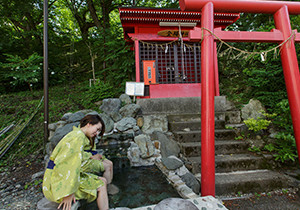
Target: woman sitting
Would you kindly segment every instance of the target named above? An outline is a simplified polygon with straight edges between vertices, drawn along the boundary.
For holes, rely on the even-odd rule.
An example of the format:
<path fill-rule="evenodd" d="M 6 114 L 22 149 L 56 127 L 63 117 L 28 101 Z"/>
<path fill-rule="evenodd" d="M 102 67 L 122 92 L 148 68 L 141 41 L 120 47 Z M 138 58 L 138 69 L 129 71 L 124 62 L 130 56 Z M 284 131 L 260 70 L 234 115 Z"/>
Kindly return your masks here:
<path fill-rule="evenodd" d="M 43 193 L 48 200 L 60 203 L 58 208 L 62 207 L 65 210 L 70 210 L 73 202 L 82 199 L 86 199 L 88 203 L 97 199 L 97 205 L 100 210 L 106 210 L 109 208 L 107 191 L 107 185 L 112 181 L 113 175 L 113 163 L 103 157 L 95 151 L 95 137 L 98 135 L 102 136 L 105 130 L 105 126 L 103 121 L 99 115 L 86 115 L 80 122 L 80 128 L 74 127 L 72 131 L 65 136 L 57 145 L 52 153 L 44 176 L 43 185 Z M 100 171 L 104 171 L 103 177 L 100 177 L 94 174 Z"/>

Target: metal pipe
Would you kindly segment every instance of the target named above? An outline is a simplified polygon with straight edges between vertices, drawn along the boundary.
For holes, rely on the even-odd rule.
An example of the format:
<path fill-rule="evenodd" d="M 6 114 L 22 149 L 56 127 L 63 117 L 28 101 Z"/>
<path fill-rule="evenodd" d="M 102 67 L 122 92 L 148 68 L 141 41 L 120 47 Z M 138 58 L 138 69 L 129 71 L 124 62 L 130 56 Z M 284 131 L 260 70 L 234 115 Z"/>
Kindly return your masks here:
<path fill-rule="evenodd" d="M 208 195 L 215 196 L 215 159 L 214 136 L 215 132 L 214 113 L 214 94 L 215 90 L 214 85 L 214 53 L 213 49 L 214 45 L 214 36 L 207 31 L 203 31 L 203 40 L 201 44 L 201 86 L 202 84 L 201 92 L 202 90 L 201 99 L 201 196 L 206 196 Z M 212 3 L 208 3 L 202 8 L 201 26 L 207 28 L 213 32 L 214 28 L 214 9 Z"/>
<path fill-rule="evenodd" d="M 281 49 L 281 57 L 283 70 L 286 86 L 292 119 L 298 154 L 299 161 L 300 163 L 300 108 L 299 110 L 300 104 L 300 80 L 299 67 L 296 54 L 295 45 L 293 39 L 284 44 Z M 274 19 L 276 28 L 280 30 L 283 34 L 283 38 L 286 39 L 290 36 L 292 32 L 291 27 L 289 16 L 288 7 L 284 6 L 274 14 Z"/>
<path fill-rule="evenodd" d="M 300 14 L 300 2 L 274 1 L 252 0 L 244 0 L 246 1 L 238 0 L 180 0 L 179 4 L 182 11 L 199 11 L 209 2 L 213 3 L 215 12 L 227 12 L 238 13 L 242 12 L 249 13 L 266 13 L 273 14 L 283 7 L 283 6 L 287 6 L 289 14 L 295 15 Z"/>
<path fill-rule="evenodd" d="M 49 92 L 48 87 L 49 89 L 48 82 L 48 0 L 44 0 L 44 25 L 43 32 L 44 50 L 43 48 L 44 63 L 43 67 L 44 71 L 43 77 L 44 81 L 44 151 L 45 153 L 46 144 L 48 140 L 48 131 L 49 111 L 49 102 L 48 98 Z"/>

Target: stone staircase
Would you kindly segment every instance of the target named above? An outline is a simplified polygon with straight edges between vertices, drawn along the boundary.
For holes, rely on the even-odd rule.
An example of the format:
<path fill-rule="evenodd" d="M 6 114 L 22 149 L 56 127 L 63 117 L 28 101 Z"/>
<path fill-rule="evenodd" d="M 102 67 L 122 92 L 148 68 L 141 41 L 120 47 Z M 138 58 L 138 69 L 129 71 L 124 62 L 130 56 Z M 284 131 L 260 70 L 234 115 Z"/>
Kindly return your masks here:
<path fill-rule="evenodd" d="M 240 193 L 244 193 L 265 192 L 277 189 L 293 187 L 293 179 L 283 174 L 269 170 L 269 158 L 252 154 L 248 150 L 249 146 L 247 141 L 235 140 L 236 134 L 234 129 L 226 129 L 225 127 L 227 116 L 238 115 L 232 111 L 228 112 L 226 109 L 226 97 L 215 97 L 215 164 L 216 174 L 215 178 L 216 186 L 216 196 L 223 196 Z M 182 155 L 186 165 L 201 183 L 201 133 L 200 98 L 170 98 L 168 99 L 142 99 L 148 101 L 138 101 L 142 108 L 143 114 L 153 115 L 158 114 L 165 114 L 168 120 L 168 128 L 174 135 L 174 137 L 180 146 Z"/>

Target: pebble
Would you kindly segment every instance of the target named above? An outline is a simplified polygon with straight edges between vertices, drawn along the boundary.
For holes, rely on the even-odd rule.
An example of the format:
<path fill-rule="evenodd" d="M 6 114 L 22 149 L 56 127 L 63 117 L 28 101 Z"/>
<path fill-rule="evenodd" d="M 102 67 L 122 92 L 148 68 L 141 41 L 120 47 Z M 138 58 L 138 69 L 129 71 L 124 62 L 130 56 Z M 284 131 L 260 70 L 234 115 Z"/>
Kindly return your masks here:
<path fill-rule="evenodd" d="M 39 183 L 39 185 L 35 185 L 30 187 L 26 189 L 24 189 L 23 185 L 19 183 L 17 184 L 10 184 L 13 182 L 9 179 L 6 178 L 8 178 L 6 173 L 1 173 L 0 176 L 1 182 L 5 182 L 6 183 L 1 183 L 0 188 L 0 195 L 1 193 L 0 200 L 0 209 L 3 210 L 10 210 L 14 209 L 15 210 L 36 209 L 37 203 L 40 200 L 44 197 L 42 191 L 42 183 Z"/>

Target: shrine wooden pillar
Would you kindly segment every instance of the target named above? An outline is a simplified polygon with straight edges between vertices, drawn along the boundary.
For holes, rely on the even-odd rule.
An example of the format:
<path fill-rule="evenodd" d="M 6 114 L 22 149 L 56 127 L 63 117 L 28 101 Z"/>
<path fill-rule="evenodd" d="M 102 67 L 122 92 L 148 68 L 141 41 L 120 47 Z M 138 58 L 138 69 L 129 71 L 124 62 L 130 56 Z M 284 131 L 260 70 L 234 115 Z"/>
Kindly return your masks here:
<path fill-rule="evenodd" d="M 203 32 L 203 40 L 201 44 L 201 85 L 202 83 L 201 94 L 201 195 L 204 196 L 210 195 L 215 197 L 215 150 L 214 135 L 215 131 L 214 108 L 214 97 L 215 89 L 214 85 L 215 81 L 214 72 L 214 61 L 215 63 L 214 54 L 214 38 L 212 34 L 205 29 Z M 202 27 L 207 29 L 213 32 L 214 28 L 214 9 L 213 4 L 210 2 L 203 7 L 202 12 L 201 23 Z"/>
<path fill-rule="evenodd" d="M 281 55 L 282 64 L 285 81 L 292 119 L 294 132 L 298 154 L 299 164 L 300 162 L 300 80 L 299 69 L 295 47 L 294 40 L 293 38 L 282 46 L 280 55 Z M 290 22 L 288 9 L 286 5 L 283 5 L 274 15 L 274 19 L 276 28 L 282 32 L 284 40 L 288 39 L 291 35 L 292 31 Z"/>

